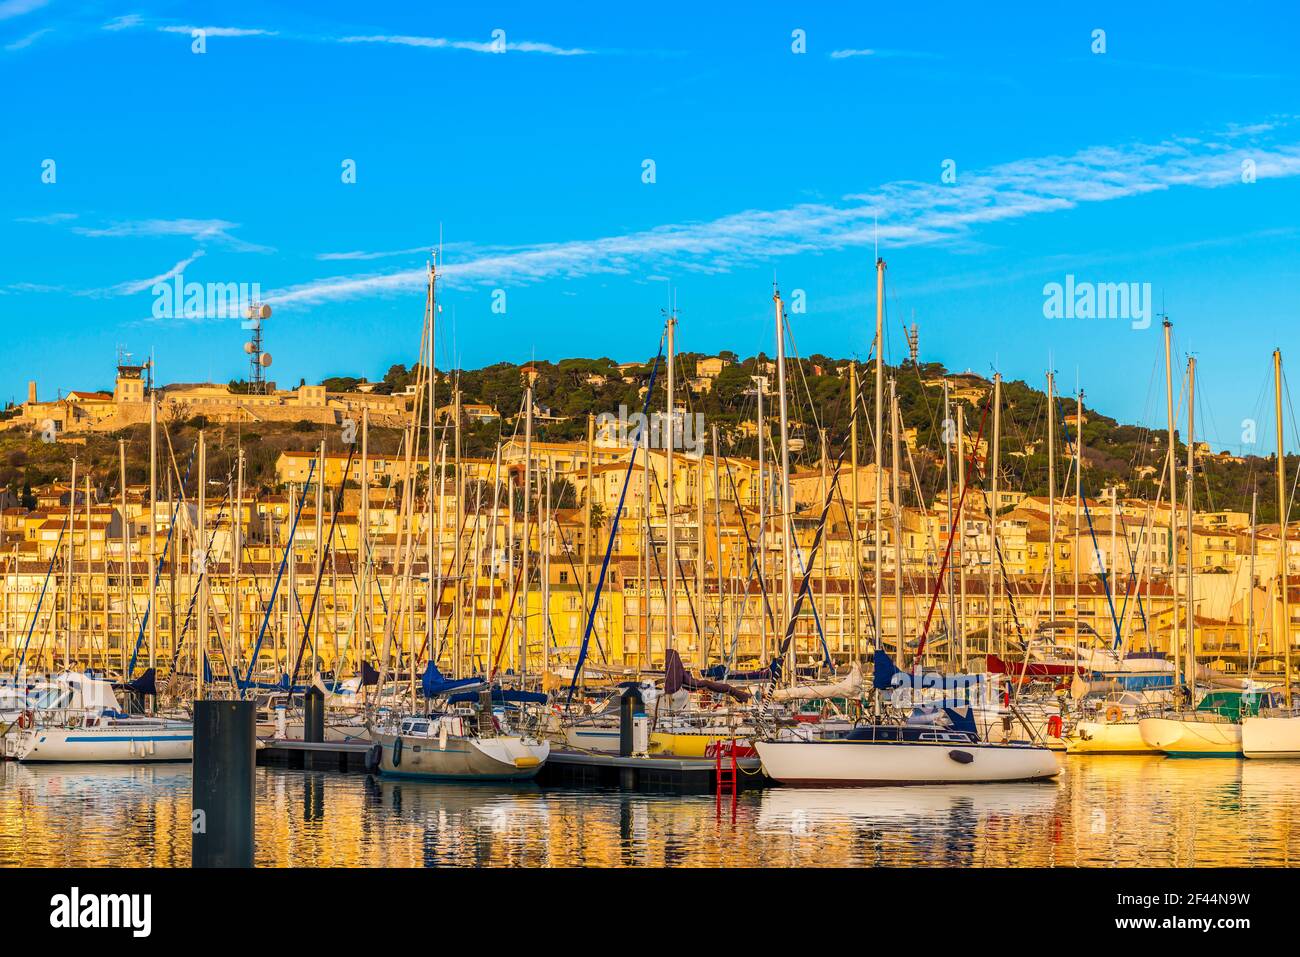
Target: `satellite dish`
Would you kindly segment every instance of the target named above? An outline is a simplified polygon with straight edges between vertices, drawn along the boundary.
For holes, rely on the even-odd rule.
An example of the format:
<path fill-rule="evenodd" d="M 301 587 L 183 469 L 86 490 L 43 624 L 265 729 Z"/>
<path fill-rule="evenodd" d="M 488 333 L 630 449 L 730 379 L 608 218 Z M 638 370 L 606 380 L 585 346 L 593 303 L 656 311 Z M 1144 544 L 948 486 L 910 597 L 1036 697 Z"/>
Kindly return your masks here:
<path fill-rule="evenodd" d="M 269 367 L 272 363 L 272 356 L 268 353 L 263 353 L 260 358 L 260 363 L 262 367 Z"/>
<path fill-rule="evenodd" d="M 258 310 L 258 318 L 263 320 L 269 318 L 272 312 L 270 305 L 262 304 Z"/>
<path fill-rule="evenodd" d="M 244 343 L 244 351 L 248 354 L 253 354 L 257 346 L 251 341 Z"/>

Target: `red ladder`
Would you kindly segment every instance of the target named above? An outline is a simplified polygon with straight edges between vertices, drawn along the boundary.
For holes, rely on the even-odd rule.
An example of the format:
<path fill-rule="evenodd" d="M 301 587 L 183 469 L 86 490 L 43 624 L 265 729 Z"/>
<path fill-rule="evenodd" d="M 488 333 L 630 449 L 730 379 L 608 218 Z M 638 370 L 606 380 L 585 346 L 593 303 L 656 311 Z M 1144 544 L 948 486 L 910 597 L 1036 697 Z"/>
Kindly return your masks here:
<path fill-rule="evenodd" d="M 736 757 L 736 741 L 732 738 L 727 744 L 720 740 L 714 744 L 716 792 L 715 790 L 715 812 L 720 818 L 724 791 L 730 793 L 733 822 L 736 814 L 738 783 L 738 767 Z M 723 763 L 724 749 L 729 759 L 729 765 Z"/>

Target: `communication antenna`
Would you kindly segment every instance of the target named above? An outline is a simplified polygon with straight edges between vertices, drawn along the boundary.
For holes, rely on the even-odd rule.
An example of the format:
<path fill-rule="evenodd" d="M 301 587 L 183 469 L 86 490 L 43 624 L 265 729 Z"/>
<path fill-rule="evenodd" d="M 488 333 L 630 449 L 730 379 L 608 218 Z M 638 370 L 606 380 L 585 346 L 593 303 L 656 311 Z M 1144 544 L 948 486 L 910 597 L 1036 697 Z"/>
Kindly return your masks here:
<path fill-rule="evenodd" d="M 910 358 L 913 365 L 917 364 L 919 353 L 919 329 L 917 323 L 914 321 L 907 332 L 907 340 Z"/>
<path fill-rule="evenodd" d="M 253 302 L 249 307 L 246 321 L 242 324 L 243 328 L 251 331 L 251 338 L 244 345 L 244 351 L 249 356 L 250 368 L 248 383 L 248 394 L 266 394 L 267 390 L 265 371 L 272 363 L 272 356 L 263 350 L 262 323 L 272 315 L 269 305 Z"/>

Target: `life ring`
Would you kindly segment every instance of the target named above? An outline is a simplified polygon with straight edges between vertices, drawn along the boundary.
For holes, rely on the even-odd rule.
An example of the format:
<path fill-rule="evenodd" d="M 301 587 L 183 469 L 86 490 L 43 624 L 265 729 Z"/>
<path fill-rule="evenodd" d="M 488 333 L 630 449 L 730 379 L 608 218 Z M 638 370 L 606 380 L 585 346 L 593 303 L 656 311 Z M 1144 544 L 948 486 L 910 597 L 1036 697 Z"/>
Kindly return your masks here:
<path fill-rule="evenodd" d="M 392 763 L 395 768 L 400 766 L 403 747 L 403 742 L 402 738 L 399 734 L 393 742 L 392 751 Z"/>
<path fill-rule="evenodd" d="M 24 730 L 31 728 L 34 722 L 32 711 L 26 710 L 21 713 L 17 720 L 17 725 L 19 729 Z"/>
<path fill-rule="evenodd" d="M 1107 723 L 1116 723 L 1123 720 L 1124 714 L 1123 709 L 1117 705 L 1112 705 L 1105 710 L 1105 718 Z"/>

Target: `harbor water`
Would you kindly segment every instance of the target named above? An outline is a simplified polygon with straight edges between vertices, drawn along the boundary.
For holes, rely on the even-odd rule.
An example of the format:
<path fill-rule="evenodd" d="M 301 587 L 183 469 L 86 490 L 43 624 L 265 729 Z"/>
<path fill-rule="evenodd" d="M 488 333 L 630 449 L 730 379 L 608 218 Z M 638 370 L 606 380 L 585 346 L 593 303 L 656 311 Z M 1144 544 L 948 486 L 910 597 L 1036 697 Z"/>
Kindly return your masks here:
<path fill-rule="evenodd" d="M 689 796 L 392 781 L 361 775 L 258 768 L 256 861 L 259 866 L 351 867 L 884 866 L 1287 866 L 1300 859 L 1300 762 L 1171 759 L 1160 757 L 1067 757 L 1061 778 L 1053 783 L 856 789 L 771 788 L 740 793 L 734 812 L 724 797 L 720 815 L 713 795 Z M 28 766 L 0 765 L 0 866 L 189 866 L 190 769 L 188 765 Z"/>

